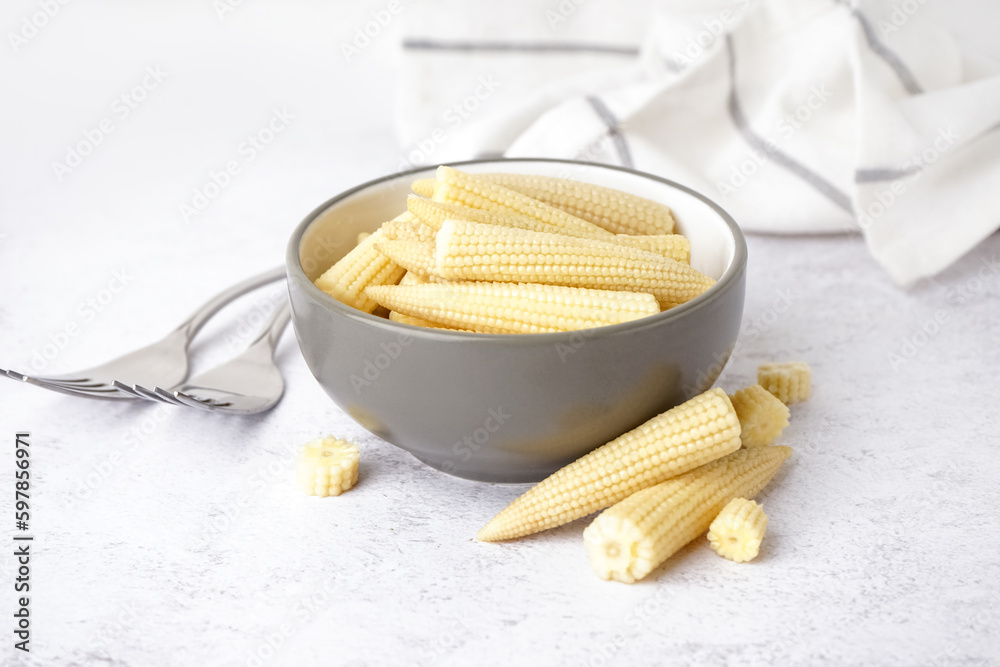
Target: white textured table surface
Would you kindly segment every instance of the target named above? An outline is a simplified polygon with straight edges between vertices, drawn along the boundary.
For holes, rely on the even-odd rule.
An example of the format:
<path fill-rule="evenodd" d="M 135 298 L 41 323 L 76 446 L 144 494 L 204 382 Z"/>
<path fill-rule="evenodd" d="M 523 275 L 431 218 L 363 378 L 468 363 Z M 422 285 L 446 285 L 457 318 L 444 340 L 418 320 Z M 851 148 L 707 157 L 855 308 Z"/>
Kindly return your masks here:
<path fill-rule="evenodd" d="M 996 235 L 936 280 L 901 291 L 873 264 L 859 238 L 752 238 L 748 296 L 740 348 L 719 382 L 730 391 L 752 381 L 759 361 L 803 358 L 814 368 L 814 396 L 796 407 L 783 440 L 796 454 L 763 497 L 772 520 L 761 556 L 748 566 L 721 560 L 700 539 L 635 587 L 600 581 L 591 573 L 581 543 L 582 522 L 515 543 L 489 546 L 471 539 L 478 527 L 525 487 L 472 483 L 436 472 L 361 429 L 327 399 L 307 370 L 289 333 L 277 352 L 289 388 L 276 410 L 246 419 L 147 405 L 86 402 L 5 381 L 0 384 L 0 481 L 2 665 L 178 665 L 689 664 L 1000 665 L 1000 522 L 997 518 L 1000 437 L 996 432 L 1000 361 L 1000 236 Z M 348 67 L 338 47 L 379 3 L 345 9 L 247 2 L 219 20 L 211 3 L 189 1 L 156 11 L 108 2 L 69 4 L 20 49 L 2 54 L 4 89 L 25 91 L 0 110 L 4 148 L 0 163 L 0 366 L 54 372 L 86 366 L 165 333 L 210 292 L 282 260 L 285 238 L 307 211 L 339 190 L 394 169 L 399 160 L 391 129 L 393 76 L 392 29 Z M 13 650 L 13 440 L 19 429 L 32 432 L 31 654 Z M 303 441 L 328 431 L 358 440 L 362 448 L 362 481 L 351 493 L 326 501 L 305 497 L 292 484 L 292 453 Z M 198 367 L 210 366 L 243 345 L 274 290 L 239 301 L 194 347 Z M 61 181 L 51 166 L 107 116 L 114 130 Z M 206 208 L 187 222 L 180 210 L 231 159 L 241 170 Z M 240 145 L 282 109 L 293 117 L 251 161 Z M 126 117 L 111 106 L 158 66 L 166 75 Z M 38 7 L 18 1 L 3 9 L 4 27 L 17 26 Z"/>

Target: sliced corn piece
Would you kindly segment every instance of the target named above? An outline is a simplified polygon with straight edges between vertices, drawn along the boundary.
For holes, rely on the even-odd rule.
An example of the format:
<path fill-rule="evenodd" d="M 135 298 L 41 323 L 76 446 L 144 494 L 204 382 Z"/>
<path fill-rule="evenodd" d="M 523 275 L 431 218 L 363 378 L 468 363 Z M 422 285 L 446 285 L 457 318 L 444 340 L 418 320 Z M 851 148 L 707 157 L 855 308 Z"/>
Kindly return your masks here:
<path fill-rule="evenodd" d="M 323 497 L 339 495 L 353 487 L 357 483 L 360 453 L 358 446 L 348 441 L 328 435 L 308 442 L 297 452 L 296 471 L 296 478 L 299 485 L 306 494 Z"/>
<path fill-rule="evenodd" d="M 733 498 L 712 522 L 709 528 L 708 539 L 712 548 L 721 556 L 738 563 L 748 562 L 757 556 L 768 525 L 768 518 L 760 504 L 745 498 Z"/>
<path fill-rule="evenodd" d="M 643 578 L 681 548 L 707 531 L 713 520 L 734 497 L 754 497 L 771 480 L 792 452 L 788 447 L 775 446 L 741 449 L 688 473 L 642 490 L 604 511 L 584 531 L 584 541 L 592 567 L 600 577 L 630 583 Z"/>
<path fill-rule="evenodd" d="M 377 251 L 375 247 L 385 239 L 378 229 L 349 252 L 315 281 L 317 287 L 339 301 L 364 312 L 372 313 L 379 304 L 365 295 L 364 288 L 369 285 L 384 285 L 397 283 L 403 275 L 405 269 Z"/>
<path fill-rule="evenodd" d="M 591 328 L 630 321 L 658 313 L 659 309 L 654 296 L 647 294 L 530 284 L 461 282 L 407 286 L 378 286 L 369 291 L 368 295 L 392 311 L 451 327 L 483 333 L 546 333 Z"/>
<path fill-rule="evenodd" d="M 402 267 L 407 271 L 415 273 L 434 283 L 438 277 L 435 265 L 435 244 L 431 242 L 405 241 L 387 241 L 383 240 L 376 245 L 376 250 L 394 263 Z"/>
<path fill-rule="evenodd" d="M 443 224 L 436 237 L 435 262 L 436 274 L 446 279 L 510 282 L 526 282 L 652 293 L 665 309 L 687 302 L 709 289 L 716 281 L 685 264 L 641 250 L 603 241 L 450 220 Z"/>
<path fill-rule="evenodd" d="M 578 181 L 553 177 L 502 173 L 488 173 L 478 175 L 483 179 L 544 202 L 615 233 L 632 234 L 672 234 L 676 222 L 670 208 L 657 202 L 617 190 Z"/>
<path fill-rule="evenodd" d="M 599 234 L 609 234 L 606 230 L 564 211 L 512 190 L 499 186 L 481 178 L 446 166 L 440 166 L 437 171 L 433 197 L 434 201 L 465 205 L 474 208 L 501 213 L 517 213 L 563 229 L 572 229 Z"/>
<path fill-rule="evenodd" d="M 764 446 L 772 444 L 789 424 L 790 411 L 787 406 L 757 383 L 730 395 L 730 399 L 739 418 L 742 430 L 741 439 L 744 447 Z"/>
<path fill-rule="evenodd" d="M 445 221 L 450 219 L 496 225 L 532 231 L 562 234 L 579 238 L 591 238 L 607 241 L 613 241 L 624 246 L 646 250 L 685 263 L 690 263 L 690 242 L 684 237 L 677 234 L 670 234 L 650 236 L 638 236 L 622 234 L 611 234 L 600 228 L 587 230 L 574 227 L 566 228 L 540 221 L 532 217 L 511 212 L 496 212 L 478 209 L 463 205 L 435 201 L 411 195 L 407 199 L 408 210 L 426 225 L 438 230 Z"/>
<path fill-rule="evenodd" d="M 811 368 L 804 362 L 764 363 L 758 367 L 758 383 L 787 405 L 808 399 L 811 392 Z"/>
<path fill-rule="evenodd" d="M 480 541 L 497 541 L 521 537 L 564 524 L 616 503 L 645 488 L 686 472 L 733 452 L 740 447 L 740 425 L 728 397 L 721 389 L 715 388 L 663 413 L 559 470 L 516 499 L 482 528 L 476 536 Z"/>

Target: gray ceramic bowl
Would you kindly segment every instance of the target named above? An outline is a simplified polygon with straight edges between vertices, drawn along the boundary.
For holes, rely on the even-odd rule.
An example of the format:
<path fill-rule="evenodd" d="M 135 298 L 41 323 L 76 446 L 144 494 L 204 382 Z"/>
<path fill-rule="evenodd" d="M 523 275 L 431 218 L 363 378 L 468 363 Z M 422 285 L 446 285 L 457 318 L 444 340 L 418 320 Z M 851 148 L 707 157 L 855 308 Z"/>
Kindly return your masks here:
<path fill-rule="evenodd" d="M 358 186 L 331 199 L 309 215 L 292 234 L 287 255 L 288 282 L 295 330 L 305 361 L 327 394 L 364 427 L 437 469 L 466 478 L 496 482 L 535 482 L 571 461 L 712 385 L 735 344 L 742 316 L 747 250 L 742 233 L 731 217 L 713 202 L 683 186 L 648 174 L 610 166 L 546 159 L 514 159 L 453 163 L 470 172 L 500 171 L 569 177 L 627 191 L 672 206 L 681 232 L 691 240 L 693 266 L 717 279 L 718 283 L 697 299 L 666 312 L 629 323 L 578 332 L 522 335 L 485 335 L 418 328 L 363 313 L 335 301 L 311 282 L 354 245 L 358 232 L 371 230 L 403 211 L 412 180 L 433 176 L 433 167 L 396 174 Z"/>

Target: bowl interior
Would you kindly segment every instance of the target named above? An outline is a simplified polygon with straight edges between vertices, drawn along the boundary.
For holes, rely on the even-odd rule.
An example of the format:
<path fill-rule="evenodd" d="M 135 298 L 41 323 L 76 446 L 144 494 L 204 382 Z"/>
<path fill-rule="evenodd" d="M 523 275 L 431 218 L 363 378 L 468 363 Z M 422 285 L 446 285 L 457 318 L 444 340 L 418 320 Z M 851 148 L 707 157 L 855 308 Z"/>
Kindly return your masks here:
<path fill-rule="evenodd" d="M 683 186 L 633 171 L 600 165 L 549 160 L 509 159 L 452 164 L 458 168 L 470 172 L 499 172 L 533 174 L 574 179 L 620 190 L 666 204 L 673 210 L 677 223 L 677 231 L 687 237 L 691 244 L 691 263 L 694 268 L 718 280 L 733 268 L 737 245 L 734 225 L 723 211 Z M 434 167 L 428 169 L 390 176 L 350 191 L 330 202 L 304 231 L 299 248 L 299 263 L 310 283 L 353 247 L 358 233 L 373 231 L 383 222 L 403 213 L 412 180 L 434 176 Z"/>

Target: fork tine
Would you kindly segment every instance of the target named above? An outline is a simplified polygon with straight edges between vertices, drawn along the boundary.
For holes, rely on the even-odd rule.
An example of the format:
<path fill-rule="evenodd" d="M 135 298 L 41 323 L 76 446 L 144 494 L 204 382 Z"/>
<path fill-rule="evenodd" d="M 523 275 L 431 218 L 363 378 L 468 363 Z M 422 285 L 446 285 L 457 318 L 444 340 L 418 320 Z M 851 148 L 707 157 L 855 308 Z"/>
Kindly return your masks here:
<path fill-rule="evenodd" d="M 136 398 L 147 398 L 139 393 L 135 388 L 117 380 L 112 381 L 113 387 L 120 393 Z"/>
<path fill-rule="evenodd" d="M 153 389 L 154 394 L 159 397 L 163 401 L 175 405 L 182 406 L 186 405 L 177 398 L 174 394 L 158 386 Z"/>
<path fill-rule="evenodd" d="M 174 397 L 183 404 L 203 411 L 214 412 L 215 408 L 211 404 L 201 401 L 181 392 L 173 392 Z"/>
<path fill-rule="evenodd" d="M 75 389 L 61 385 L 49 383 L 39 379 L 27 376 L 22 376 L 24 382 L 45 389 L 72 396 L 98 399 L 102 400 L 125 401 L 130 401 L 135 398 L 110 389 Z"/>
<path fill-rule="evenodd" d="M 160 403 L 170 403 L 159 396 L 153 391 L 139 384 L 134 384 L 131 388 L 141 397 L 147 400 L 154 401 Z"/>

